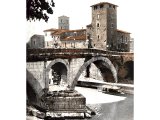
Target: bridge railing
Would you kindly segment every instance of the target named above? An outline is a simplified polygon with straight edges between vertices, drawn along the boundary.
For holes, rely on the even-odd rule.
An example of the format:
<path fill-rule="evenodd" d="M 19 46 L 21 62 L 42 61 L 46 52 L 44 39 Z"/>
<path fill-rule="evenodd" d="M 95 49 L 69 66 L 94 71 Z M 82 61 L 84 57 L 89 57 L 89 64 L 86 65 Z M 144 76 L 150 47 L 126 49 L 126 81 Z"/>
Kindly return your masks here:
<path fill-rule="evenodd" d="M 42 54 L 49 54 L 47 53 L 52 54 L 56 54 L 63 53 L 61 54 L 66 53 L 81 54 L 86 54 L 84 53 L 89 54 L 96 53 L 100 54 L 113 55 L 132 55 L 135 53 L 127 52 L 122 52 L 112 51 L 108 51 L 97 49 L 76 49 L 78 48 L 74 49 L 59 49 L 47 48 L 44 48 L 40 49 L 27 49 L 27 53 L 28 55 L 35 54 L 39 54 L 37 55 Z"/>

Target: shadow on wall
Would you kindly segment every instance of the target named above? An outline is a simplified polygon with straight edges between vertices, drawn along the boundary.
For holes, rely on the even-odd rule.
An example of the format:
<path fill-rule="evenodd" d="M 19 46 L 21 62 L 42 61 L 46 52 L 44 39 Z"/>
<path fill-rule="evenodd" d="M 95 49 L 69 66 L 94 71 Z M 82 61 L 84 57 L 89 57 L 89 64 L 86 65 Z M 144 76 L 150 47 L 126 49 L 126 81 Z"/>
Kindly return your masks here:
<path fill-rule="evenodd" d="M 120 66 L 118 72 L 119 82 L 124 83 L 129 83 L 133 84 L 134 82 L 134 62 L 132 61 L 128 61 L 123 64 L 125 65 Z"/>
<path fill-rule="evenodd" d="M 25 79 L 27 79 L 26 83 L 26 87 L 27 91 L 26 89 L 27 99 L 27 103 L 30 104 L 35 105 L 39 105 L 40 98 L 41 98 L 44 93 L 43 89 L 38 81 L 32 74 L 32 73 L 27 70 L 26 73 L 27 78 Z"/>

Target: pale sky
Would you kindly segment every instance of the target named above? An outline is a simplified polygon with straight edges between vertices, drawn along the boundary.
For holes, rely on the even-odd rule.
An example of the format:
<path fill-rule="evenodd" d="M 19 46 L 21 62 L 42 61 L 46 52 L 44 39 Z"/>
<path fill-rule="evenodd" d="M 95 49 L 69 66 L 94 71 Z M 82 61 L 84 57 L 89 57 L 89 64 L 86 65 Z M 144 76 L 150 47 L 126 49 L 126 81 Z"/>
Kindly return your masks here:
<path fill-rule="evenodd" d="M 70 29 L 77 29 L 86 28 L 86 24 L 87 25 L 91 23 L 91 5 L 101 2 L 109 2 L 115 4 L 119 6 L 117 9 L 117 28 L 122 30 L 127 31 L 132 33 L 131 36 L 134 37 L 134 32 L 133 28 L 134 22 L 134 15 L 133 13 L 135 8 L 134 4 L 135 4 L 134 0 L 130 1 L 132 0 L 54 0 L 55 4 L 55 6 L 53 9 L 54 13 L 51 15 L 50 16 L 48 23 L 45 23 L 43 20 L 35 22 L 27 22 L 27 42 L 33 34 L 43 34 L 43 30 L 51 28 L 58 28 L 58 17 L 64 15 L 69 17 L 70 19 Z"/>

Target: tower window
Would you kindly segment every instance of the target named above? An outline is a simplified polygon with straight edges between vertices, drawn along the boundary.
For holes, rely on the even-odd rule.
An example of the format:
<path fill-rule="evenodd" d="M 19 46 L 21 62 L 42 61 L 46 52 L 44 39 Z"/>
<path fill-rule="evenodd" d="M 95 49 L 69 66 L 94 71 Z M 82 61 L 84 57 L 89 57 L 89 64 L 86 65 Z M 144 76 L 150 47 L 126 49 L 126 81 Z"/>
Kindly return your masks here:
<path fill-rule="evenodd" d="M 97 27 L 99 27 L 99 23 L 97 23 Z"/>
<path fill-rule="evenodd" d="M 115 6 L 112 7 L 115 9 Z"/>
<path fill-rule="evenodd" d="M 99 39 L 99 34 L 98 36 L 98 41 Z"/>
<path fill-rule="evenodd" d="M 61 18 L 61 22 L 62 24 L 62 20 Z"/>
<path fill-rule="evenodd" d="M 100 8 L 103 8 L 104 6 L 105 5 L 100 5 Z"/>
<path fill-rule="evenodd" d="M 97 6 L 94 6 L 94 10 L 98 9 L 97 8 Z"/>
<path fill-rule="evenodd" d="M 112 22 L 111 26 L 113 29 L 114 26 Z"/>
<path fill-rule="evenodd" d="M 111 5 L 109 5 L 109 8 L 111 8 Z"/>

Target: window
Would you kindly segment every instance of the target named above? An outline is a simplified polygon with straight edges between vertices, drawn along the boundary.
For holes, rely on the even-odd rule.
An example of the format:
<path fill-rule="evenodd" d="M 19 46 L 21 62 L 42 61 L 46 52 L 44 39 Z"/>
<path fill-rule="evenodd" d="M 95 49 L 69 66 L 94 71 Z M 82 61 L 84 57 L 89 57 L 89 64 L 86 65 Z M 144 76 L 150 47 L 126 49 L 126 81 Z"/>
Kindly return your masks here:
<path fill-rule="evenodd" d="M 111 22 L 111 28 L 115 27 L 114 26 L 113 22 L 112 24 Z"/>
<path fill-rule="evenodd" d="M 94 10 L 98 9 L 97 8 L 97 6 L 94 6 Z"/>
<path fill-rule="evenodd" d="M 62 27 L 61 28 L 62 30 Z"/>
<path fill-rule="evenodd" d="M 100 5 L 100 8 L 103 8 L 104 6 L 105 5 Z"/>
<path fill-rule="evenodd" d="M 111 5 L 109 5 L 109 8 L 111 8 Z"/>
<path fill-rule="evenodd" d="M 36 41 L 33 41 L 34 45 L 36 44 Z"/>
<path fill-rule="evenodd" d="M 122 40 L 122 44 L 124 40 L 123 39 L 123 34 L 121 37 Z"/>
<path fill-rule="evenodd" d="M 112 7 L 115 9 L 115 6 Z"/>
<path fill-rule="evenodd" d="M 125 43 L 127 44 L 127 36 L 126 39 Z"/>
<path fill-rule="evenodd" d="M 99 34 L 98 36 L 98 41 L 99 39 Z"/>
<path fill-rule="evenodd" d="M 99 27 L 99 23 L 97 23 L 97 27 Z"/>
<path fill-rule="evenodd" d="M 62 24 L 62 20 L 61 18 L 61 22 Z"/>

